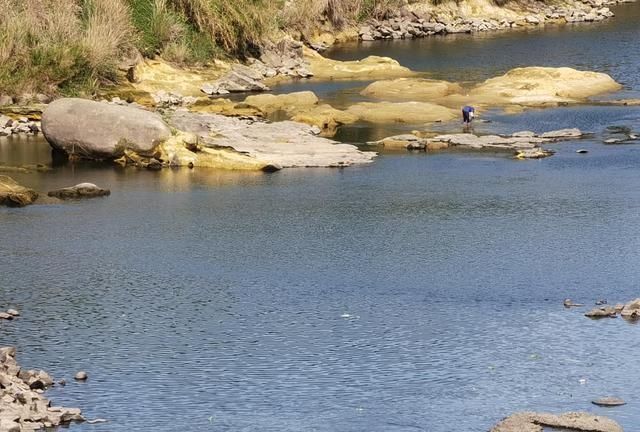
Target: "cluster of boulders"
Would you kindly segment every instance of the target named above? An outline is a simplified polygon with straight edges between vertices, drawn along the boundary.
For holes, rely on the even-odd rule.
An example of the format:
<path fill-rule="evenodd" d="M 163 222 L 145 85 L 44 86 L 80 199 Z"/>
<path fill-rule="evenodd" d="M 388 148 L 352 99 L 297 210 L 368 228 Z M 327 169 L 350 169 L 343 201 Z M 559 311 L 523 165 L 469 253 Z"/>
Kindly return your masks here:
<path fill-rule="evenodd" d="M 605 302 L 599 305 L 585 314 L 586 317 L 593 318 L 603 318 L 607 317 L 614 318 L 620 316 L 626 319 L 633 320 L 640 319 L 640 298 L 639 298 L 624 304 L 620 303 L 613 306 L 607 305 Z"/>
<path fill-rule="evenodd" d="M 501 30 L 526 26 L 534 26 L 543 24 L 547 22 L 554 23 L 592 22 L 604 20 L 615 15 L 605 4 L 614 4 L 618 1 L 585 0 L 573 7 L 562 5 L 544 4 L 544 8 L 537 12 L 515 18 L 467 18 L 459 17 L 452 19 L 448 19 L 421 12 L 413 11 L 404 8 L 382 20 L 372 20 L 359 29 L 359 38 L 363 41 L 370 41 L 386 39 L 408 39 L 421 38 L 429 36 L 462 33 L 470 33 Z"/>
<path fill-rule="evenodd" d="M 9 309 L 5 312 L 0 312 L 0 320 L 12 320 L 20 315 L 19 311 L 15 309 Z"/>
<path fill-rule="evenodd" d="M 4 115 L 0 114 L 0 137 L 9 136 L 16 134 L 24 134 L 31 135 L 38 134 L 41 130 L 40 122 L 30 120 L 26 117 L 21 117 L 16 120 Z"/>
<path fill-rule="evenodd" d="M 157 107 L 162 108 L 168 108 L 180 106 L 188 106 L 192 105 L 197 102 L 198 98 L 191 96 L 184 96 L 178 93 L 172 92 L 167 92 L 163 90 L 151 95 Z"/>
<path fill-rule="evenodd" d="M 25 370 L 18 365 L 15 357 L 16 351 L 14 347 L 2 347 L 0 351 L 0 432 L 28 432 L 43 429 L 49 429 L 75 422 L 81 422 L 85 421 L 80 409 L 74 408 L 68 408 L 52 406 L 51 401 L 43 395 L 44 391 L 54 385 L 54 380 L 49 374 L 40 370 Z"/>
<path fill-rule="evenodd" d="M 19 96 L 15 98 L 8 95 L 0 95 L 0 107 L 3 107 L 13 105 L 27 105 L 33 103 L 42 104 L 46 104 L 52 101 L 52 97 L 44 94 L 39 93 L 37 94 L 24 94 Z"/>
<path fill-rule="evenodd" d="M 313 76 L 303 55 L 303 46 L 301 42 L 286 38 L 277 43 L 267 43 L 262 48 L 260 59 L 252 58 L 247 61 L 248 65 L 234 64 L 229 72 L 215 82 L 204 85 L 201 89 L 206 95 L 226 95 L 230 93 L 262 91 L 268 91 L 269 87 L 262 81 L 267 78 L 271 78 L 279 75 L 297 78 L 307 78 Z"/>
<path fill-rule="evenodd" d="M 570 139 L 578 139 L 586 135 L 578 129 L 564 129 L 537 134 L 531 131 L 523 131 L 514 133 L 510 135 L 477 135 L 469 133 L 434 135 L 435 134 L 417 132 L 389 137 L 382 140 L 367 143 L 371 145 L 381 145 L 388 149 L 402 149 L 424 151 L 431 151 L 452 148 L 475 150 L 504 151 L 513 153 L 517 159 L 537 159 L 547 157 L 554 154 L 553 150 L 540 148 L 540 144 L 547 144 Z"/>

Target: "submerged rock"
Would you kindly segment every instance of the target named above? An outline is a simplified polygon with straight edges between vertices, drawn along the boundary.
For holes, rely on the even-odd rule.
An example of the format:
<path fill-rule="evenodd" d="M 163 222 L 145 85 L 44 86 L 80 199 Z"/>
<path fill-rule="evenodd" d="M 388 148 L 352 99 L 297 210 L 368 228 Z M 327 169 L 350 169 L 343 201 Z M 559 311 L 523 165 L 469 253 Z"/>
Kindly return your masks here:
<path fill-rule="evenodd" d="M 90 183 L 82 183 L 77 185 L 48 192 L 48 197 L 54 197 L 60 199 L 73 199 L 90 198 L 101 197 L 110 195 L 110 190 L 100 188 L 94 184 Z"/>
<path fill-rule="evenodd" d="M 127 106 L 120 106 L 80 99 L 58 99 L 46 108 L 42 117 L 42 127 L 45 137 L 53 148 L 74 157 L 93 159 L 113 159 L 123 155 L 126 148 L 141 154 L 152 153 L 157 146 L 171 136 L 171 131 L 158 114 Z"/>
<path fill-rule="evenodd" d="M 0 175 L 0 205 L 4 205 L 10 207 L 23 207 L 32 204 L 38 197 L 38 193 L 30 189 L 20 185 L 13 179 L 11 177 Z"/>
<path fill-rule="evenodd" d="M 598 416 L 588 413 L 580 412 L 557 415 L 545 413 L 524 412 L 514 414 L 504 419 L 492 429 L 491 432 L 543 432 L 544 428 L 556 428 L 566 430 L 569 432 L 623 432 L 622 427 L 614 421 L 606 417 Z"/>

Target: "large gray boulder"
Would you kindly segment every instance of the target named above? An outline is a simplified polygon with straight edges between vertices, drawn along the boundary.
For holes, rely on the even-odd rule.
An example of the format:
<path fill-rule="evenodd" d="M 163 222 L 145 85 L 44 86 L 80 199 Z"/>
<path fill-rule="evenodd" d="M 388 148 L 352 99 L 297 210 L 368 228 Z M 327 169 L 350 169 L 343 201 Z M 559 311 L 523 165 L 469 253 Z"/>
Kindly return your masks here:
<path fill-rule="evenodd" d="M 132 150 L 139 154 L 152 154 L 156 147 L 171 136 L 171 131 L 158 114 L 132 107 L 115 105 L 76 98 L 58 99 L 48 106 L 42 116 L 42 130 L 47 140 L 54 149 L 64 152 L 71 156 L 90 159 L 109 159 L 121 157 L 126 149 Z"/>

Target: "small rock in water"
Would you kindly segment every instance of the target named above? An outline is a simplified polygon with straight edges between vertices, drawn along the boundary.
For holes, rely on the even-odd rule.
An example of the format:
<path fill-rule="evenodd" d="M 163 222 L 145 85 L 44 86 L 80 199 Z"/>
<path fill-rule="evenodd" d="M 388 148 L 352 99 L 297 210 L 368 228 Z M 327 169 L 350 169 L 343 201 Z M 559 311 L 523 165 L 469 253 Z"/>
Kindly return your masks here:
<path fill-rule="evenodd" d="M 603 299 L 599 300 L 598 299 L 595 303 L 595 305 L 600 306 L 600 305 L 604 305 L 608 304 L 607 300 Z"/>
<path fill-rule="evenodd" d="M 0 312 L 0 319 L 8 320 L 12 320 L 13 318 L 13 316 L 9 314 L 4 312 Z"/>
<path fill-rule="evenodd" d="M 80 371 L 75 374 L 74 379 L 78 381 L 84 381 L 88 379 L 88 377 L 87 373 L 83 371 Z"/>
<path fill-rule="evenodd" d="M 584 149 L 579 149 L 575 152 L 579 154 L 584 154 L 588 153 L 588 150 Z"/>
<path fill-rule="evenodd" d="M 61 386 L 66 386 L 66 380 L 62 379 L 57 383 Z"/>
<path fill-rule="evenodd" d="M 584 306 L 583 304 L 575 303 L 570 299 L 565 299 L 563 303 L 564 307 L 567 308 L 576 307 L 580 307 Z"/>
<path fill-rule="evenodd" d="M 593 309 L 585 314 L 586 317 L 593 318 L 602 318 L 606 317 L 617 318 L 617 312 L 615 308 L 607 306 L 608 307 L 598 307 Z"/>
<path fill-rule="evenodd" d="M 8 314 L 13 316 L 15 317 L 20 316 L 20 312 L 15 309 L 8 309 L 7 312 Z"/>
<path fill-rule="evenodd" d="M 625 405 L 626 403 L 625 401 L 619 398 L 613 397 L 606 397 L 598 399 L 592 401 L 592 403 L 599 406 L 608 407 L 612 407 Z"/>

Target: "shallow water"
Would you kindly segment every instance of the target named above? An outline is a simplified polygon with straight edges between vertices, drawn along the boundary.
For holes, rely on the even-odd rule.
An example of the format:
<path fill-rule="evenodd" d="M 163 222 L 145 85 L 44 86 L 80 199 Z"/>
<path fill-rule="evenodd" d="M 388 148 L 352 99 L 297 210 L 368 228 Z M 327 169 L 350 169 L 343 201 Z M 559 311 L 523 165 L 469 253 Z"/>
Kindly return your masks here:
<path fill-rule="evenodd" d="M 73 426 L 72 431 L 145 431 L 485 431 L 502 417 L 518 410 L 585 410 L 610 416 L 633 432 L 640 420 L 637 326 L 621 320 L 589 321 L 580 310 L 564 310 L 563 298 L 590 304 L 601 297 L 613 303 L 639 297 L 640 223 L 640 145 L 605 146 L 606 126 L 623 124 L 640 130 L 640 109 L 584 106 L 511 115 L 491 112 L 492 123 L 475 125 L 478 132 L 542 131 L 572 125 L 595 133 L 593 139 L 557 144 L 555 157 L 538 161 L 519 161 L 494 153 L 386 153 L 370 166 L 336 170 L 287 170 L 272 174 L 195 170 L 149 172 L 92 165 L 59 166 L 48 172 L 9 175 L 41 191 L 90 180 L 113 191 L 108 199 L 0 211 L 0 305 L 15 306 L 24 313 L 17 322 L 0 322 L 0 344 L 17 344 L 23 366 L 42 367 L 67 380 L 79 369 L 87 370 L 91 379 L 49 392 L 55 403 L 82 407 L 89 418 L 108 418 L 109 424 Z M 0 163 L 50 163 L 50 152 L 42 140 L 0 140 Z M 398 128 L 357 126 L 342 132 L 342 140 L 362 142 Z M 591 399 L 611 394 L 627 399 L 629 405 L 608 410 L 590 405 Z M 533 46 L 546 34 L 534 33 L 528 39 Z M 596 40 L 604 27 L 591 27 Z M 574 153 L 577 148 L 589 149 L 587 156 Z M 425 50 L 425 58 L 444 55 Z M 501 39 L 486 35 L 486 43 Z"/>

